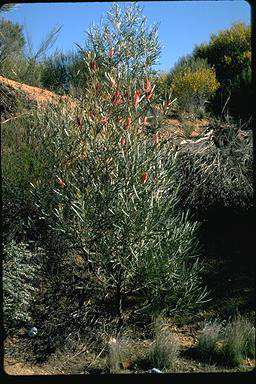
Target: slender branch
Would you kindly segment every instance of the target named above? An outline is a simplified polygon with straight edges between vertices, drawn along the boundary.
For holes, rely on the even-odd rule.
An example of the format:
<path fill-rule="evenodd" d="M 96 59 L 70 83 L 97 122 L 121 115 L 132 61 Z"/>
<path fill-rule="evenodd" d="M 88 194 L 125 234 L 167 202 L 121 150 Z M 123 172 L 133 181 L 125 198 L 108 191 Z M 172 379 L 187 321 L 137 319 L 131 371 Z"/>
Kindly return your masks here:
<path fill-rule="evenodd" d="M 28 112 L 24 113 L 14 117 L 12 117 L 2 122 L 1 124 L 4 124 L 8 122 L 9 121 L 14 120 L 25 115 L 32 115 L 32 113 L 31 112 Z"/>

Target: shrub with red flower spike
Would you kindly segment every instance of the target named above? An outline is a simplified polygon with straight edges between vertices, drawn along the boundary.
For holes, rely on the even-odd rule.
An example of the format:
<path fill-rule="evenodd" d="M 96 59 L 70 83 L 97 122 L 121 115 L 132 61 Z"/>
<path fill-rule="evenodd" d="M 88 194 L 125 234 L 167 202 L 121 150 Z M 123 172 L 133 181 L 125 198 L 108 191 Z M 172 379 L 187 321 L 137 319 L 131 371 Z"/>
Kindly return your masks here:
<path fill-rule="evenodd" d="M 94 60 L 92 60 L 89 65 L 91 71 L 94 72 L 96 71 L 97 67 L 96 61 Z"/>
<path fill-rule="evenodd" d="M 59 186 L 63 188 L 65 184 L 63 180 L 61 178 L 57 177 L 57 182 L 59 185 Z"/>
<path fill-rule="evenodd" d="M 148 178 L 148 172 L 145 172 L 143 176 L 143 184 L 145 184 L 147 182 Z"/>
<path fill-rule="evenodd" d="M 121 94 L 119 90 L 117 90 L 114 94 L 112 100 L 112 105 L 117 105 L 122 103 L 122 98 Z"/>
<path fill-rule="evenodd" d="M 129 128 L 129 127 L 132 123 L 132 118 L 129 116 L 127 120 L 127 124 L 126 122 L 125 127 L 126 129 Z"/>
<path fill-rule="evenodd" d="M 120 141 L 120 142 L 122 146 L 126 145 L 126 141 L 125 137 L 122 137 Z"/>
<path fill-rule="evenodd" d="M 110 48 L 108 55 L 111 59 L 112 58 L 114 54 L 114 48 Z"/>
<path fill-rule="evenodd" d="M 134 100 L 134 104 L 136 111 L 138 107 L 138 105 L 140 101 L 141 92 L 139 88 L 138 90 L 135 91 Z"/>
<path fill-rule="evenodd" d="M 147 100 L 150 100 L 153 94 L 153 88 L 152 88 L 150 80 L 147 79 L 145 82 L 144 90 L 145 94 Z"/>

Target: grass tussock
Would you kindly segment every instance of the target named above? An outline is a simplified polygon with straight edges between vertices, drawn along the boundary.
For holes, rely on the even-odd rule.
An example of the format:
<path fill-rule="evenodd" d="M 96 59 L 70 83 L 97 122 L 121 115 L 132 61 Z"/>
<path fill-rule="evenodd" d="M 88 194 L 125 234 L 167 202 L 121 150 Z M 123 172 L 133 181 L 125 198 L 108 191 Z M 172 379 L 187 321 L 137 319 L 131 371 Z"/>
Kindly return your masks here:
<path fill-rule="evenodd" d="M 246 358 L 255 358 L 255 328 L 251 322 L 246 318 L 239 315 L 235 318 L 228 321 L 225 326 L 221 323 L 217 321 L 206 323 L 199 337 L 199 342 L 197 348 L 200 358 L 205 361 L 216 362 L 220 365 L 231 367 L 239 367 Z"/>
<path fill-rule="evenodd" d="M 222 351 L 223 360 L 227 365 L 232 366 L 239 366 L 244 358 L 255 358 L 255 329 L 250 321 L 238 315 L 232 322 L 228 323 L 225 329 L 224 336 L 223 350 Z"/>
<path fill-rule="evenodd" d="M 198 338 L 198 349 L 200 353 L 200 356 L 202 360 L 207 361 L 208 359 L 209 363 L 215 356 L 217 351 L 217 343 L 220 337 L 220 334 L 222 330 L 222 324 L 217 321 L 212 321 L 214 322 L 206 322 Z"/>
<path fill-rule="evenodd" d="M 161 320 L 157 319 L 155 326 L 155 335 L 154 340 L 150 348 L 148 358 L 152 369 L 154 366 L 155 368 L 162 369 L 166 371 L 172 370 L 174 368 L 179 352 L 179 347 L 176 339 L 173 334 Z"/>

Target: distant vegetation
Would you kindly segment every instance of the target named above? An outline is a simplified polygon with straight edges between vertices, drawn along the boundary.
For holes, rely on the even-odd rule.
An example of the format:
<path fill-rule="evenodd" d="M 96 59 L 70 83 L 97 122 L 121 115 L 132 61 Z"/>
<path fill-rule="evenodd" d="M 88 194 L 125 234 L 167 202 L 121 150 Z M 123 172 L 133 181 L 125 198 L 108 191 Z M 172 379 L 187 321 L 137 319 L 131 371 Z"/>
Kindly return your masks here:
<path fill-rule="evenodd" d="M 235 23 L 228 29 L 211 36 L 209 43 L 204 43 L 195 47 L 192 53 L 179 59 L 175 66 L 168 73 L 155 72 L 156 91 L 160 98 L 168 102 L 170 97 L 177 98 L 177 105 L 183 110 L 189 110 L 201 114 L 211 110 L 215 114 L 222 115 L 228 112 L 235 118 L 249 119 L 252 107 L 251 78 L 251 27 L 241 23 Z M 76 46 L 76 50 L 65 54 L 57 51 L 50 56 L 46 56 L 48 48 L 53 45 L 62 28 L 53 28 L 41 45 L 36 53 L 32 53 L 29 49 L 29 41 L 26 41 L 22 25 L 8 21 L 3 18 L 0 21 L 0 74 L 11 79 L 51 90 L 61 94 L 70 93 L 79 98 L 83 88 L 86 84 L 89 76 L 88 67 L 84 66 L 84 54 L 97 50 L 97 61 L 101 61 L 107 52 L 100 52 L 103 48 L 102 44 L 93 40 L 109 33 L 108 29 L 96 32 L 88 31 L 88 41 L 92 42 L 85 48 Z M 133 38 L 133 44 L 138 45 L 141 38 L 137 35 L 137 40 L 129 35 L 129 39 Z M 146 69 L 150 63 L 145 63 Z M 129 59 L 129 66 L 132 59 Z M 145 45 L 143 49 L 148 49 Z"/>

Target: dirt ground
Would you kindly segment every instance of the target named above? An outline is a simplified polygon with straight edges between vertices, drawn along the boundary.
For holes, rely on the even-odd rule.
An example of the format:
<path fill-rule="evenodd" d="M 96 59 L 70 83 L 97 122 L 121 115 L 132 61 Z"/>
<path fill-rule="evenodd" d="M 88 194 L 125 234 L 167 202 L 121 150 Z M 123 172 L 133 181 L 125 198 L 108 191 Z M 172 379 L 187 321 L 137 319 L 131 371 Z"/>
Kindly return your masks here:
<path fill-rule="evenodd" d="M 19 362 L 15 359 L 11 357 L 6 357 L 4 363 L 4 371 L 9 375 L 27 376 L 34 375 L 47 375 L 52 374 L 44 369 L 41 369 L 37 367 L 33 366 L 28 366 L 28 364 L 23 362 Z"/>
<path fill-rule="evenodd" d="M 62 96 L 58 95 L 53 92 L 47 90 L 21 83 L 18 82 L 13 80 L 8 79 L 2 76 L 0 76 L 0 83 L 2 83 L 14 89 L 20 90 L 26 93 L 31 99 L 36 101 L 38 105 L 41 105 L 47 102 L 50 102 L 57 103 L 61 101 L 68 104 L 69 106 L 74 107 L 78 104 L 71 98 L 66 96 Z"/>

